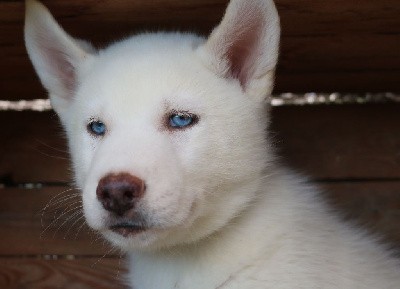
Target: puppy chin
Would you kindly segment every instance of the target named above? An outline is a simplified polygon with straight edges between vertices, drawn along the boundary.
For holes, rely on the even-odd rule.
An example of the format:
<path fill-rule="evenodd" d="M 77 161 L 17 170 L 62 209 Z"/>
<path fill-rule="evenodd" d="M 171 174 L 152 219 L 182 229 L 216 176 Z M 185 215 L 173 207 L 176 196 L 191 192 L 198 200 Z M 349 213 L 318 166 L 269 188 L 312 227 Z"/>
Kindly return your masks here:
<path fill-rule="evenodd" d="M 126 227 L 118 228 L 116 231 L 115 228 L 105 227 L 102 229 L 98 230 L 111 244 L 126 252 L 133 251 L 153 251 L 175 246 L 179 244 L 184 243 L 187 238 L 187 233 L 191 230 L 195 217 L 192 210 L 188 210 L 187 214 L 181 218 L 173 220 L 175 222 L 168 222 L 160 224 L 154 224 L 144 228 L 133 226 L 133 228 Z"/>
<path fill-rule="evenodd" d="M 168 238 L 168 229 L 148 229 L 134 234 L 124 235 L 111 230 L 106 230 L 101 232 L 104 237 L 114 246 L 120 249 L 125 252 L 140 251 L 149 251 L 156 250 L 162 248 L 166 246 L 166 242 L 165 242 Z"/>

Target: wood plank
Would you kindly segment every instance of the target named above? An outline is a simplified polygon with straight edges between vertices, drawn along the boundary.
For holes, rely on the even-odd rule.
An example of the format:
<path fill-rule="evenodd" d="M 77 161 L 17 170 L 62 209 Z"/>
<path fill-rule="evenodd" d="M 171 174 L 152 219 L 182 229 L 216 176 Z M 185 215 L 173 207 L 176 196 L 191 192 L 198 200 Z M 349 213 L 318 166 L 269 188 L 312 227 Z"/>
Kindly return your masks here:
<path fill-rule="evenodd" d="M 400 104 L 382 104 L 378 105 L 305 106 L 301 107 L 297 106 L 274 107 L 272 111 L 272 119 L 271 136 L 283 161 L 316 179 L 361 178 L 400 178 L 400 135 L 397 130 L 400 122 Z M 21 182 L 66 182 L 70 181 L 69 161 L 62 135 L 62 130 L 59 126 L 57 118 L 52 112 L 14 112 L 9 111 L 0 113 L 0 130 L 2 134 L 0 145 L 0 182 L 9 184 Z"/>
<path fill-rule="evenodd" d="M 53 112 L 38 113 L 26 112 L 0 112 L 0 130 L 2 133 L 2 139 L 0 143 L 0 183 L 11 184 L 13 181 L 18 182 L 66 182 L 70 181 L 70 173 L 68 169 L 69 163 L 68 154 L 65 147 L 65 142 L 62 136 L 63 131 L 59 124 L 57 117 Z"/>
<path fill-rule="evenodd" d="M 354 225 L 359 225 L 396 249 L 400 248 L 400 182 L 375 182 L 353 182 L 323 183 L 319 185 L 325 190 L 325 196 L 336 211 L 346 219 L 351 221 Z"/>
<path fill-rule="evenodd" d="M 0 288 L 5 289 L 46 289 L 50 288 L 69 289 L 73 288 L 86 289 L 110 289 L 108 288 L 122 289 L 127 287 L 123 285 L 123 275 L 125 272 L 119 259 L 114 259 L 104 258 L 99 261 L 95 258 L 68 260 L 41 260 L 13 258 L 0 258 Z"/>
<path fill-rule="evenodd" d="M 400 7 L 395 0 L 385 0 L 381 1 L 367 0 L 361 4 L 356 1 L 334 0 L 328 2 L 308 1 L 276 0 L 280 12 L 283 32 L 281 58 L 277 74 L 276 92 L 335 91 L 400 91 L 400 82 L 396 81 L 400 78 L 400 56 L 396 47 L 400 47 Z M 159 29 L 176 30 L 188 30 L 207 33 L 216 25 L 222 16 L 227 0 L 194 0 L 118 1 L 108 0 L 99 2 L 91 0 L 81 1 L 48 1 L 44 1 L 67 31 L 76 37 L 90 39 L 96 44 L 102 46 L 106 43 L 138 31 Z M 0 5 L 0 68 L 7 73 L 0 79 L 1 99 L 23 99 L 43 97 L 44 92 L 35 76 L 26 54 L 23 42 L 23 1 L 2 1 Z"/>
<path fill-rule="evenodd" d="M 382 92 L 399 91 L 398 87 L 400 76 L 400 71 L 328 71 L 326 72 L 315 72 L 293 73 L 288 73 L 277 75 L 276 82 L 276 92 L 284 91 L 287 92 L 297 92 L 301 93 L 306 92 L 361 92 Z"/>
<path fill-rule="evenodd" d="M 40 210 L 45 207 L 51 198 L 61 191 L 61 188 L 45 188 L 40 190 L 12 189 L 0 189 L 0 237 L 0 256 L 72 255 L 83 255 L 87 256 L 94 255 L 98 256 L 119 254 L 119 252 L 111 249 L 103 243 L 102 239 L 98 239 L 89 233 L 89 229 L 85 227 L 77 234 L 81 222 L 72 226 L 74 218 L 68 222 L 64 223 L 73 213 L 73 211 L 68 212 L 53 226 L 46 230 L 41 239 L 42 231 L 52 222 L 55 208 L 60 216 L 68 205 L 66 204 L 58 208 L 57 197 L 44 215 L 44 226 L 42 226 Z M 400 247 L 400 229 L 398 225 L 400 221 L 400 181 L 386 182 L 360 182 L 320 183 L 319 185 L 328 191 L 327 196 L 339 213 L 361 223 L 374 232 L 381 235 L 397 247 Z M 70 203 L 77 199 L 70 199 Z"/>
<path fill-rule="evenodd" d="M 307 38 L 307 42 L 301 37 L 283 37 L 282 42 L 281 56 L 277 72 L 275 92 L 289 91 L 294 92 L 325 91 L 341 91 L 354 92 L 367 91 L 371 92 L 388 91 L 399 91 L 398 82 L 400 75 L 400 57 L 398 51 L 393 47 L 400 47 L 400 36 L 386 35 L 332 35 L 328 41 L 325 36 L 315 36 Z M 0 87 L 2 91 L 1 99 L 17 99 L 44 98 L 46 94 L 34 72 L 23 46 L 5 48 L 0 45 L 0 51 L 4 58 L 0 65 L 3 70 L 9 72 L 0 79 Z"/>
<path fill-rule="evenodd" d="M 71 28 L 81 33 L 86 30 L 79 31 L 78 27 L 83 25 L 79 21 L 110 23 L 116 25 L 115 29 L 127 32 L 140 25 L 152 26 L 159 29 L 161 23 L 172 29 L 188 25 L 197 31 L 208 32 L 219 22 L 229 0 L 154 0 L 150 2 L 145 0 L 125 1 L 105 0 L 101 2 L 90 0 L 81 1 L 77 0 L 61 0 L 57 1 L 43 0 L 44 3 L 61 23 L 66 23 L 67 30 Z M 382 0 L 378 2 L 371 0 L 366 0 L 361 3 L 356 1 L 334 0 L 328 2 L 318 2 L 311 0 L 275 0 L 281 19 L 282 25 L 285 29 L 284 35 L 295 35 L 300 36 L 339 33 L 398 33 L 400 29 L 398 25 L 399 21 L 397 16 L 400 11 L 397 0 Z M 24 11 L 24 0 L 0 1 L 0 17 L 2 25 L 10 25 L 20 22 L 23 17 Z"/>
<path fill-rule="evenodd" d="M 400 135 L 397 130 L 400 122 L 400 104 L 375 104 L 369 105 L 312 106 L 290 106 L 274 107 L 272 114 L 271 136 L 281 156 L 283 162 L 308 174 L 315 179 L 381 178 L 400 178 Z"/>
<path fill-rule="evenodd" d="M 41 189 L 0 189 L 0 236 L 2 236 L 0 242 L 0 255 L 86 255 L 112 255 L 115 251 L 108 247 L 105 242 L 90 230 L 84 222 L 83 214 L 78 212 L 81 204 L 79 195 L 74 197 L 73 193 L 80 193 L 75 190 L 71 191 L 64 187 L 49 187 Z"/>

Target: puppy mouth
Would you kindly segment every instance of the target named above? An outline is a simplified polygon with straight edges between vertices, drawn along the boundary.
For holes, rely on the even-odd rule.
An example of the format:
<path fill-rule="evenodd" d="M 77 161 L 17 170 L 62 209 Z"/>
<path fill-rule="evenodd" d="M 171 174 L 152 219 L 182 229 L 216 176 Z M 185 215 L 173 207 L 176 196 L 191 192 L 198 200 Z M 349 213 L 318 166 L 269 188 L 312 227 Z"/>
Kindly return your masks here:
<path fill-rule="evenodd" d="M 111 231 L 123 236 L 123 237 L 127 237 L 134 236 L 147 230 L 148 228 L 145 226 L 141 224 L 135 224 L 124 222 L 125 223 L 120 223 L 113 225 L 109 227 Z"/>

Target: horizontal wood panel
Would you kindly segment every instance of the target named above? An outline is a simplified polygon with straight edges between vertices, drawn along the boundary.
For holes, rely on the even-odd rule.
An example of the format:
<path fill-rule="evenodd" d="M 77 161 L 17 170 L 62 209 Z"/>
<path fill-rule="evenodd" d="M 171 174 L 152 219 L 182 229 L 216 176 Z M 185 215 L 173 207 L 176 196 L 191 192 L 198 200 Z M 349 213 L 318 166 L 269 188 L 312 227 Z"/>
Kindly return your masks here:
<path fill-rule="evenodd" d="M 98 235 L 91 232 L 85 223 L 82 213 L 77 213 L 81 204 L 80 200 L 80 196 L 72 196 L 79 191 L 74 190 L 70 191 L 64 187 L 51 187 L 42 189 L 0 189 L 0 236 L 2 236 L 0 242 L 0 255 L 38 255 L 43 254 L 50 255 L 54 254 L 59 255 L 98 255 L 111 254 L 115 253 Z"/>
<path fill-rule="evenodd" d="M 325 36 L 315 36 L 307 38 L 306 42 L 302 37 L 283 37 L 282 42 L 281 57 L 278 67 L 275 90 L 277 92 L 342 91 L 370 92 L 391 91 L 400 91 L 398 85 L 400 77 L 400 56 L 395 47 L 400 47 L 400 37 L 391 35 L 331 35 L 328 42 Z M 0 64 L 0 68 L 9 73 L 0 78 L 0 86 L 2 93 L 1 99 L 19 99 L 44 98 L 46 94 L 34 72 L 23 46 L 18 47 L 12 46 L 7 48 L 0 45 L 0 52 L 2 51 L 4 59 Z"/>
<path fill-rule="evenodd" d="M 323 183 L 319 184 L 324 193 L 323 195 L 337 212 L 339 216 L 343 216 L 345 220 L 350 220 L 354 225 L 363 227 L 369 232 L 373 233 L 377 237 L 398 250 L 400 246 L 400 182 L 357 182 L 353 183 L 349 182 L 341 182 L 339 183 Z"/>
<path fill-rule="evenodd" d="M 310 175 L 314 179 L 383 178 L 400 178 L 400 135 L 397 130 L 400 122 L 400 104 L 386 104 L 384 105 L 352 105 L 330 106 L 296 106 L 274 107 L 272 111 L 272 124 L 270 136 L 283 162 Z M 2 134 L 0 145 L 0 183 L 11 184 L 21 182 L 69 182 L 71 178 L 68 153 L 66 152 L 65 141 L 57 118 L 53 112 L 9 112 L 0 112 L 0 130 Z"/>
<path fill-rule="evenodd" d="M 53 112 L 7 112 L 0 112 L 0 130 L 2 133 L 2 140 L 0 144 L 0 179 L 2 183 L 19 182 L 67 182 L 71 180 L 69 169 L 69 161 L 62 130 L 57 117 Z"/>
<path fill-rule="evenodd" d="M 273 109 L 272 116 L 271 138 L 274 142 L 282 161 L 308 174 L 313 178 L 324 179 L 375 178 L 400 178 L 400 136 L 398 126 L 400 122 L 400 104 L 387 104 L 385 105 L 350 105 L 328 106 L 297 106 L 277 107 Z"/>
<path fill-rule="evenodd" d="M 123 285 L 123 275 L 125 271 L 120 264 L 124 262 L 117 259 L 112 259 L 104 258 L 100 260 L 96 258 L 69 260 L 42 260 L 11 258 L 0 258 L 0 288 L 5 289 L 47 289 L 51 288 L 66 289 L 110 289 L 108 288 L 122 289 L 127 287 Z"/>
<path fill-rule="evenodd" d="M 395 37 L 386 34 L 380 35 L 363 34 L 350 36 L 339 34 L 331 35 L 329 41 L 326 41 L 325 36 L 318 35 L 309 37 L 305 43 L 303 38 L 299 37 L 283 37 L 281 51 L 282 56 L 279 62 L 278 73 L 278 78 L 282 75 L 297 73 L 324 73 L 335 72 L 339 70 L 345 73 L 347 72 L 360 73 L 368 71 L 389 72 L 400 72 L 400 57 L 398 51 L 393 48 L 400 45 L 399 36 Z M 14 81 L 20 80 L 23 81 L 33 80 L 33 74 L 29 73 L 21 73 L 21 70 L 32 70 L 31 65 L 27 57 L 25 47 L 6 46 L 1 48 L 5 62 L 0 65 L 8 71 L 7 78 Z M 321 59 L 321 43 L 324 43 L 323 52 L 323 59 Z M 371 47 L 379 47 L 379 50 L 374 51 Z"/>
<path fill-rule="evenodd" d="M 400 76 L 400 71 L 382 71 L 366 70 L 364 71 L 348 71 L 334 72 L 336 71 L 318 72 L 290 73 L 282 74 L 276 78 L 276 88 L 283 87 L 285 88 L 281 91 L 292 92 L 305 92 L 309 91 L 316 92 L 335 92 L 339 91 L 350 92 L 379 92 L 398 91 L 398 87 Z"/>
<path fill-rule="evenodd" d="M 282 30 L 281 60 L 278 68 L 276 92 L 289 91 L 293 92 L 318 91 L 400 91 L 400 83 L 395 80 L 400 78 L 400 56 L 396 47 L 400 47 L 400 7 L 396 0 L 387 0 L 381 1 L 367 0 L 362 2 L 338 0 L 323 2 L 309 0 L 305 1 L 277 0 L 277 5 L 281 16 Z M 173 29 L 197 31 L 204 34 L 208 32 L 221 20 L 227 0 L 193 0 L 187 1 L 175 0 L 139 1 L 73 1 L 61 0 L 59 1 L 44 1 L 67 31 L 76 37 L 90 39 L 96 44 L 101 46 L 123 36 L 147 29 Z M 33 71 L 26 54 L 23 42 L 23 1 L 2 1 L 0 5 L 0 68 L 7 73 L 0 80 L 1 99 L 22 99 L 43 97 L 44 93 Z"/>
<path fill-rule="evenodd" d="M 74 212 L 68 212 L 42 235 L 43 230 L 49 225 L 54 218 L 54 210 L 58 212 L 57 217 L 76 199 L 72 199 L 65 203 L 57 203 L 60 197 L 55 198 L 45 212 L 42 226 L 40 210 L 44 208 L 48 202 L 62 190 L 61 188 L 47 188 L 38 190 L 14 189 L 0 189 L 0 196 L 0 244 L 0 256 L 53 255 L 95 255 L 99 256 L 106 255 L 116 255 L 120 253 L 111 249 L 103 243 L 102 239 L 97 239 L 92 234 L 88 234 L 89 230 L 85 225 L 76 237 L 77 229 L 81 223 L 75 225 L 69 230 L 75 219 L 64 223 Z M 340 214 L 358 222 L 364 225 L 372 231 L 382 236 L 396 246 L 400 247 L 400 229 L 398 225 L 400 221 L 400 181 L 394 182 L 325 183 L 319 184 L 326 192 L 327 197 Z"/>
<path fill-rule="evenodd" d="M 83 35 L 85 30 L 79 30 L 80 20 L 93 24 L 110 23 L 123 32 L 129 32 L 133 29 L 149 27 L 158 28 L 165 26 L 170 29 L 186 28 L 208 33 L 220 20 L 229 0 L 155 0 L 121 1 L 107 0 L 99 2 L 94 0 L 62 0 L 56 1 L 42 0 L 60 22 L 65 23 L 66 27 Z M 285 28 L 284 35 L 296 36 L 330 34 L 336 33 L 366 33 L 393 34 L 398 33 L 400 29 L 397 25 L 399 21 L 397 16 L 400 11 L 397 1 L 393 0 L 382 0 L 378 2 L 374 0 L 366 0 L 362 2 L 341 0 L 333 0 L 328 3 L 309 0 L 275 0 L 281 19 L 282 26 Z M 2 25 L 12 25 L 20 22 L 24 14 L 24 0 L 19 0 L 13 1 L 1 1 L 0 17 Z M 109 35 L 100 34 L 94 37 L 105 40 Z"/>

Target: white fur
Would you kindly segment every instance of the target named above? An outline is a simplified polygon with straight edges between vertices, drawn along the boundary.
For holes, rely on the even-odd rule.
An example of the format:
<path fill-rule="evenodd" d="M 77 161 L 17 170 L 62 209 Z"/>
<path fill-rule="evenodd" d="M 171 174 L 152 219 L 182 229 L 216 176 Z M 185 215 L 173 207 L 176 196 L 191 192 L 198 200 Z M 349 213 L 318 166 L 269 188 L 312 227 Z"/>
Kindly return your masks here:
<path fill-rule="evenodd" d="M 87 43 L 72 38 L 63 31 L 43 5 L 32 0 L 27 3 L 25 38 L 29 55 L 43 84 L 48 91 L 53 105 L 59 115 L 67 133 L 77 185 L 82 188 L 85 216 L 90 226 L 103 234 L 111 243 L 130 254 L 130 284 L 134 289 L 205 288 L 400 288 L 399 263 L 379 246 L 354 228 L 338 220 L 317 196 L 317 189 L 305 183 L 302 178 L 276 164 L 266 135 L 268 116 L 266 101 L 272 89 L 274 70 L 278 55 L 279 19 L 272 0 L 232 0 L 221 23 L 207 39 L 192 34 L 172 33 L 151 33 L 134 36 L 97 51 Z M 136 208 L 151 228 L 132 237 L 122 237 L 108 228 L 109 214 L 95 197 L 98 181 L 108 173 L 126 172 L 145 180 L 148 189 Z M 174 131 L 166 127 L 165 119 L 172 110 L 191 112 L 199 116 L 199 122 L 191 128 Z M 86 126 L 93 117 L 107 124 L 106 136 L 94 138 L 87 131 Z"/>

